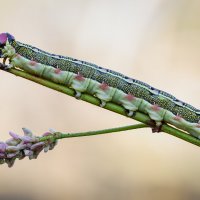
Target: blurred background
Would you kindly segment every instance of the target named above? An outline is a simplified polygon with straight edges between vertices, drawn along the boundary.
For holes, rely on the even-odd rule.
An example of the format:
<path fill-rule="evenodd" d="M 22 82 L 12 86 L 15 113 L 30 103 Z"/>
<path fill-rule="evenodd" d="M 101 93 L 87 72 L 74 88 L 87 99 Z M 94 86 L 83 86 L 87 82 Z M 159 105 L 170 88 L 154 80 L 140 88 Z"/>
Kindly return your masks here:
<path fill-rule="evenodd" d="M 200 16 L 199 12 L 200 1 L 195 0 L 74 0 L 12 0 L 8 1 L 1 1 L 1 8 L 0 17 L 1 21 L 0 32 L 9 32 L 14 35 L 17 40 L 56 54 L 66 55 L 91 62 L 125 74 L 148 83 L 153 86 L 171 93 L 181 99 L 199 108 L 200 90 L 199 84 L 200 64 Z M 0 166 L 0 200 L 16 200 L 20 199 L 41 200 L 65 199 L 76 200 L 125 200 L 152 200 L 164 199 L 177 200 L 195 200 L 200 199 L 200 183 L 198 174 L 200 170 L 200 148 L 164 133 L 152 134 L 150 129 L 136 130 L 112 134 L 79 138 L 73 138 L 62 140 L 56 148 L 46 154 L 41 153 L 38 159 L 29 161 L 27 158 L 21 161 L 17 160 L 13 168 L 9 169 L 6 165 Z M 135 121 L 89 104 L 4 72 L 0 71 L 0 109 L 1 113 L 0 140 L 7 140 L 9 130 L 22 134 L 22 127 L 30 128 L 35 134 L 39 135 L 52 128 L 62 132 L 73 132 L 102 129 L 133 124 Z"/>

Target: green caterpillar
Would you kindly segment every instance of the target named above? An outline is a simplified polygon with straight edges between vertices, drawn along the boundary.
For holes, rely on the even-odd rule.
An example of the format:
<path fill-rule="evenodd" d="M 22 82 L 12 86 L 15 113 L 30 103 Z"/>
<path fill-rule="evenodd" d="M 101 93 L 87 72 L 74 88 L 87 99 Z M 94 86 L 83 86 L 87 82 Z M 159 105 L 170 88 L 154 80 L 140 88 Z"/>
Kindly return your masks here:
<path fill-rule="evenodd" d="M 150 118 L 156 122 L 156 126 L 160 127 L 163 122 L 171 124 L 178 128 L 186 131 L 196 137 L 200 139 L 200 110 L 199 110 L 188 104 L 179 100 L 173 96 L 163 91 L 157 89 L 147 84 L 135 79 L 130 78 L 120 73 L 107 69 L 101 67 L 91 63 L 67 57 L 48 53 L 32 46 L 16 41 L 14 37 L 8 33 L 2 33 L 0 36 L 0 57 L 6 59 L 8 58 L 10 63 L 9 67 L 19 68 L 29 73 L 72 88 L 76 91 L 76 98 L 80 97 L 82 93 L 87 93 L 95 96 L 101 100 L 101 106 L 105 106 L 106 102 L 113 102 L 123 106 L 128 112 L 128 116 L 132 116 L 137 110 L 143 113 L 148 114 Z"/>

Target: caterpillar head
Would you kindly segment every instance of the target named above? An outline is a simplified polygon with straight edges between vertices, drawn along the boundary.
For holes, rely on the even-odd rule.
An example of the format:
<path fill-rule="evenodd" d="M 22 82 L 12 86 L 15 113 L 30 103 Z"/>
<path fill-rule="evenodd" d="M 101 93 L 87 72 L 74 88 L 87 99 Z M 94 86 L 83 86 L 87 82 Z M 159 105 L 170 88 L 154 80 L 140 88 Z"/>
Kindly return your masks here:
<path fill-rule="evenodd" d="M 0 36 L 0 48 L 3 48 L 5 45 L 7 41 L 7 39 L 9 43 L 15 40 L 14 36 L 10 35 L 12 34 L 6 33 L 1 33 Z"/>
<path fill-rule="evenodd" d="M 7 41 L 10 43 L 15 40 L 14 36 L 10 35 L 12 34 L 6 33 L 1 33 L 0 36 L 0 58 L 2 58 L 2 53 L 3 55 L 2 51 L 4 47 L 5 46 Z"/>

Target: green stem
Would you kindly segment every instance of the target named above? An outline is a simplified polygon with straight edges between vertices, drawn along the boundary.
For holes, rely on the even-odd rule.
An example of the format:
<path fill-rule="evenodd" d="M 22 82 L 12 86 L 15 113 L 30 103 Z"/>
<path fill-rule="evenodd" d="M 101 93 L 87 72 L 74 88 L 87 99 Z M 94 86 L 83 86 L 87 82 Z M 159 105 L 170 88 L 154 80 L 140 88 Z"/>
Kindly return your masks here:
<path fill-rule="evenodd" d="M 130 130 L 142 128 L 144 128 L 149 127 L 145 124 L 140 123 L 140 124 L 131 125 L 127 126 L 120 127 L 107 129 L 94 131 L 81 132 L 75 133 L 63 133 L 57 132 L 53 134 L 55 135 L 49 136 L 44 136 L 39 138 L 39 141 L 45 141 L 49 139 L 53 139 L 54 140 L 66 138 L 77 137 L 89 136 L 96 135 L 105 134 L 109 133 L 125 131 Z"/>
<path fill-rule="evenodd" d="M 58 91 L 73 97 L 75 96 L 75 94 L 74 90 L 65 86 L 57 84 L 47 80 L 32 75 L 20 70 L 16 69 L 10 69 L 6 72 L 8 72 L 15 75 L 32 81 L 47 87 Z M 165 132 L 169 134 L 179 138 L 195 145 L 200 146 L 200 140 L 186 133 L 171 126 L 164 124 L 162 127 L 161 131 Z M 127 117 L 126 111 L 122 106 L 112 103 L 108 102 L 104 108 L 106 109 L 125 116 Z M 136 112 L 134 116 L 130 117 L 132 118 L 149 126 L 150 126 L 151 119 L 146 115 L 142 113 L 138 112 Z M 88 94 L 82 94 L 81 96 L 81 100 L 88 102 L 95 105 L 99 106 L 100 102 L 99 99 L 95 97 Z"/>

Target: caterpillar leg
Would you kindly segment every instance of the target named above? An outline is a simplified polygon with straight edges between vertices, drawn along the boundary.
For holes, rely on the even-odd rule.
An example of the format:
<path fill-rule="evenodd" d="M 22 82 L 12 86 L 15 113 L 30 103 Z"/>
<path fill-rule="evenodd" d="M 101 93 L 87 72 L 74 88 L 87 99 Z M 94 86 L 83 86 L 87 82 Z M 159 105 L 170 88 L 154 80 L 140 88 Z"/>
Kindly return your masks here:
<path fill-rule="evenodd" d="M 100 83 L 97 83 L 93 89 L 93 91 L 95 87 L 95 91 L 92 92 L 94 96 L 95 96 L 99 99 L 100 99 L 101 102 L 99 106 L 101 107 L 105 107 L 106 103 L 111 101 L 116 90 L 117 89 L 109 86 L 104 82 Z"/>
<path fill-rule="evenodd" d="M 150 119 L 152 120 L 149 120 L 148 124 L 152 129 L 152 133 L 156 133 L 157 131 L 157 133 L 161 132 L 162 127 L 163 123 L 164 122 L 155 122 L 157 121 Z"/>
<path fill-rule="evenodd" d="M 90 79 L 84 78 L 82 74 L 78 72 L 78 74 L 70 74 L 72 75 L 68 74 L 72 77 L 72 81 L 70 87 L 74 89 L 75 91 L 75 97 L 76 99 L 80 99 L 83 92 L 87 91 L 88 86 L 90 82 Z"/>
<path fill-rule="evenodd" d="M 79 100 L 81 97 L 82 93 L 78 91 L 75 91 L 75 98 Z"/>
<path fill-rule="evenodd" d="M 132 110 L 126 110 L 126 113 L 128 117 L 132 117 L 136 115 L 136 112 Z"/>
<path fill-rule="evenodd" d="M 126 112 L 126 115 L 129 117 L 131 117 L 135 116 L 136 112 L 138 109 L 142 101 L 142 99 L 136 97 L 130 93 L 127 94 L 120 90 L 116 90 L 115 94 L 114 95 L 112 100 L 113 102 L 123 106 Z"/>
<path fill-rule="evenodd" d="M 4 70 L 5 71 L 6 71 L 13 67 L 13 65 L 11 64 L 7 65 L 3 63 L 0 63 L 0 69 Z"/>
<path fill-rule="evenodd" d="M 9 65 L 3 64 L 5 63 L 0 63 L 0 69 L 5 70 L 5 71 L 11 68 L 11 66 Z"/>
<path fill-rule="evenodd" d="M 103 108 L 104 107 L 105 107 L 107 102 L 103 100 L 101 100 L 101 102 L 99 106 Z"/>
<path fill-rule="evenodd" d="M 151 126 L 149 127 L 152 127 L 152 131 L 153 133 L 157 132 L 161 132 L 161 129 L 163 124 L 164 118 L 166 114 L 166 110 L 162 108 L 158 105 L 156 104 L 152 104 L 144 100 L 143 100 L 139 108 L 140 111 L 148 114 L 150 118 L 149 123 L 147 123 Z"/>
<path fill-rule="evenodd" d="M 3 60 L 3 64 L 5 64 L 7 59 L 7 57 L 4 57 Z"/>

